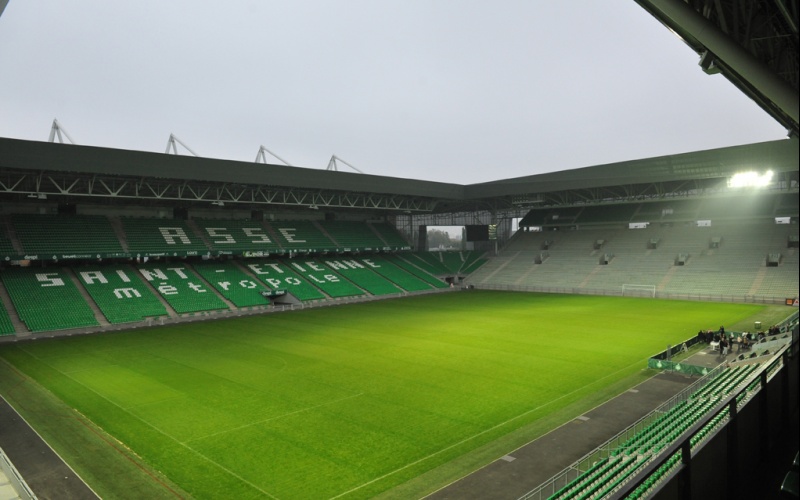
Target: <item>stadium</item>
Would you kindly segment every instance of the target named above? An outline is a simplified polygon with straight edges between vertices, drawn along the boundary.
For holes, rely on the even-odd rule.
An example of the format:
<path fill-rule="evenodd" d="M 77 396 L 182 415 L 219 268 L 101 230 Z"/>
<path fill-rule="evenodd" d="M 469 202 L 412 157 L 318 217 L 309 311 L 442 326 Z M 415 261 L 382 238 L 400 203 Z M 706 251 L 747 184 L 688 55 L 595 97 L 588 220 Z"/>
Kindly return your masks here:
<path fill-rule="evenodd" d="M 0 459 L 3 498 L 537 498 L 797 498 L 799 174 L 797 6 L 759 0 L 748 13 L 755 29 L 738 32 L 728 25 L 744 11 L 739 2 L 636 2 L 697 52 L 702 72 L 722 75 L 788 130 L 788 139 L 634 160 L 468 185 L 269 164 L 263 150 L 255 163 L 62 143 L 57 121 L 49 143 L 0 137 L 0 301 Z M 458 249 L 430 249 L 428 229 L 455 226 L 463 233 Z"/>

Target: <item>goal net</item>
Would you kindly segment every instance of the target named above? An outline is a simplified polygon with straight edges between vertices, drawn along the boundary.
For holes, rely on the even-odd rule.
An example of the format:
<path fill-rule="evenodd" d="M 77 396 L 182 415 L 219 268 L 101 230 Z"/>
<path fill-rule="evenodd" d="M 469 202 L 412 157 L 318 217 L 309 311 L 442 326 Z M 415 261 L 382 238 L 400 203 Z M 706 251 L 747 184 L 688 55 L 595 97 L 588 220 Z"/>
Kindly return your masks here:
<path fill-rule="evenodd" d="M 630 284 L 622 284 L 622 296 L 626 296 L 649 297 L 656 298 L 656 285 Z"/>

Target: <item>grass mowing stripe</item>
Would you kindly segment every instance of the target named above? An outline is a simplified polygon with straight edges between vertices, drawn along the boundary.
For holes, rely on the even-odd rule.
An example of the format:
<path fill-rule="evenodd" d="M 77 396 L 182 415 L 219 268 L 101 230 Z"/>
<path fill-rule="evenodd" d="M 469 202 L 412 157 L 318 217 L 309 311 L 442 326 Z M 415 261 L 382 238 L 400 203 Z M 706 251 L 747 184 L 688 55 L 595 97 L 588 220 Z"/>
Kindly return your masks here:
<path fill-rule="evenodd" d="M 202 454 L 202 453 L 179 441 L 169 434 L 158 428 L 151 423 L 143 420 L 126 409 L 89 387 L 74 379 L 70 376 L 62 373 L 62 375 L 83 387 L 117 408 L 151 428 L 171 441 L 188 450 L 233 477 L 255 489 L 266 496 L 275 500 L 279 499 L 243 478 L 241 476 Z M 27 353 L 35 358 L 37 356 Z"/>
<path fill-rule="evenodd" d="M 74 375 L 85 382 L 82 392 L 95 386 L 94 400 L 106 393 L 105 406 L 68 392 L 67 383 L 28 367 L 42 383 L 55 384 L 54 392 L 99 423 L 197 497 L 210 498 L 233 491 L 214 487 L 211 469 L 199 475 L 189 472 L 198 462 L 158 441 L 156 430 L 167 429 L 174 442 L 192 442 L 192 450 L 260 485 L 263 490 L 282 498 L 370 497 L 420 476 L 431 478 L 426 490 L 448 482 L 453 475 L 439 479 L 428 473 L 522 429 L 540 429 L 538 422 L 603 392 L 606 385 L 615 386 L 649 355 L 694 335 L 698 328 L 709 328 L 750 317 L 764 306 L 698 303 L 643 299 L 480 292 L 467 292 L 385 301 L 89 337 L 26 344 L 55 369 L 76 370 L 87 364 L 96 371 Z M 127 372 L 162 391 L 159 397 L 178 391 L 186 400 L 152 401 L 143 407 L 130 404 L 154 399 L 119 381 L 96 381 L 110 374 L 125 381 Z M 24 367 L 26 362 L 1 346 L 0 353 Z M 216 438 L 214 428 L 229 430 Z M 123 407 L 131 408 L 125 416 L 119 415 Z M 153 425 L 149 434 L 140 426 Z"/>
<path fill-rule="evenodd" d="M 569 393 L 560 396 L 536 407 L 528 410 L 504 422 L 502 422 L 440 450 L 436 452 L 372 480 L 357 487 L 330 498 L 332 500 L 337 499 L 359 490 L 371 484 L 382 480 L 410 467 L 416 465 L 447 451 L 488 433 L 503 427 L 514 421 L 532 413 L 540 410 L 574 394 L 586 389 L 584 386 Z M 629 366 L 589 384 L 591 386 L 604 380 L 618 373 L 640 364 L 645 359 Z"/>

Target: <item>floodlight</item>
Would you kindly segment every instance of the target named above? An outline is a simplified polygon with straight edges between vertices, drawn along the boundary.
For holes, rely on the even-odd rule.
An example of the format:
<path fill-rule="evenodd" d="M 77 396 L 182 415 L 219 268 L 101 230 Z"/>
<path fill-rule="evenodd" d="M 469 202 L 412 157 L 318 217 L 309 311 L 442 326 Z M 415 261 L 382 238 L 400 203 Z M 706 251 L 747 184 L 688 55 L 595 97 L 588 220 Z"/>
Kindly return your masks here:
<path fill-rule="evenodd" d="M 731 177 L 728 182 L 728 186 L 732 188 L 753 187 L 764 187 L 770 184 L 774 175 L 772 171 L 768 170 L 762 174 L 754 171 L 742 172 L 736 174 Z"/>

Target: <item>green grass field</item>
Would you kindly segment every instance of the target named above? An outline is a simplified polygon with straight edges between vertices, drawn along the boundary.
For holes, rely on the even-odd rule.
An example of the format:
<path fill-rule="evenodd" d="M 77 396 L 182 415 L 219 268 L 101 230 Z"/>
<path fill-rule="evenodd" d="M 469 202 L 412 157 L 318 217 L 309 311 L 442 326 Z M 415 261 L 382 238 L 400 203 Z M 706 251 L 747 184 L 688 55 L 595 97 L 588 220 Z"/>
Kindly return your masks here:
<path fill-rule="evenodd" d="M 600 402 L 633 377 L 642 377 L 648 356 L 694 335 L 701 328 L 732 327 L 770 313 L 766 306 L 638 299 L 474 291 L 443 294 L 91 336 L 1 345 L 0 390 L 104 498 L 172 497 L 187 494 L 197 498 L 274 498 L 283 499 L 411 497 L 430 492 L 498 456 L 492 447 L 516 446 L 563 422 L 561 412 Z M 115 471 L 114 456 L 127 454 L 133 473 Z M 71 436 L 94 427 L 118 440 Z M 40 404 L 51 413 L 43 417 Z"/>

